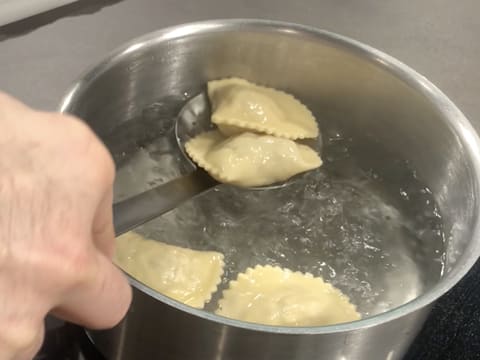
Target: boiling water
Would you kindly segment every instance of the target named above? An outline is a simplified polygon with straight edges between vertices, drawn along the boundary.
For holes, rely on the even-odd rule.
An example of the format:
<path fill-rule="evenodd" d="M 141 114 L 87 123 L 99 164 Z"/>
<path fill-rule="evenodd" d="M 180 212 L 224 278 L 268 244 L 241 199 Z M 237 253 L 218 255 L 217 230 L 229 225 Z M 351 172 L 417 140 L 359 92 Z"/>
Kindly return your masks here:
<path fill-rule="evenodd" d="M 140 227 L 137 231 L 151 238 L 172 244 L 200 250 L 215 250 L 224 254 L 226 265 L 224 277 L 219 290 L 207 306 L 207 310 L 214 310 L 222 289 L 228 287 L 228 282 L 249 267 L 259 264 L 269 264 L 321 276 L 348 295 L 364 316 L 380 313 L 410 301 L 437 283 L 443 272 L 444 242 L 442 220 L 431 193 L 418 179 L 408 163 L 378 148 L 374 141 L 359 141 L 328 125 L 323 125 L 323 143 L 321 151 L 324 164 L 320 169 L 307 173 L 285 188 L 265 191 L 246 190 L 225 185 L 221 185 L 185 203 L 175 210 Z M 161 122 L 149 140 L 113 152 L 119 167 L 116 186 L 116 199 L 119 200 L 167 181 L 189 170 L 175 143 L 172 117 Z M 125 124 L 138 129 L 149 124 L 150 118 L 157 119 L 165 111 L 166 103 L 158 102 L 147 108 L 142 118 Z M 126 133 L 132 139 L 132 132 L 119 129 L 109 139 L 118 144 Z"/>

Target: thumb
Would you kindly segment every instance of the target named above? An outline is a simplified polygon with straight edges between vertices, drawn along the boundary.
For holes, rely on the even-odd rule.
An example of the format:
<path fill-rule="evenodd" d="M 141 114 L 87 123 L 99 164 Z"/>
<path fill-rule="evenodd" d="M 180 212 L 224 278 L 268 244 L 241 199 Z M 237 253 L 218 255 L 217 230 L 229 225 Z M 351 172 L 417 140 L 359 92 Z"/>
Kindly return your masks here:
<path fill-rule="evenodd" d="M 90 274 L 87 281 L 83 282 L 78 286 L 67 293 L 67 297 L 63 299 L 60 305 L 52 311 L 54 315 L 68 321 L 94 329 L 107 328 L 113 327 L 125 316 L 131 301 L 131 288 L 124 274 L 102 253 L 96 249 L 92 251 Z"/>

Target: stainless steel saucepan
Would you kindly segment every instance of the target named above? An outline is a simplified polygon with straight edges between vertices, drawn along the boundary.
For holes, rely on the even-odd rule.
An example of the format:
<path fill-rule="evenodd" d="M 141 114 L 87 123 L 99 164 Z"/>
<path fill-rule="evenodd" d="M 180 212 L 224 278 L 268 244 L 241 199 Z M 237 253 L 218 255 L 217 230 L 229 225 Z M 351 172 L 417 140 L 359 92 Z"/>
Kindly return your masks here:
<path fill-rule="evenodd" d="M 387 291 L 376 294 L 379 303 L 392 305 L 383 311 L 373 308 L 361 321 L 322 327 L 277 327 L 255 324 L 229 319 L 186 306 L 158 293 L 129 276 L 134 292 L 132 305 L 125 319 L 114 329 L 103 331 L 87 331 L 93 342 L 108 359 L 125 360 L 136 359 L 263 360 L 326 359 L 330 360 L 363 359 L 401 359 L 423 324 L 433 302 L 449 290 L 468 272 L 480 254 L 479 210 L 480 206 L 480 144 L 477 135 L 465 117 L 445 95 L 425 78 L 397 60 L 377 50 L 353 40 L 329 32 L 287 23 L 255 20 L 220 20 L 183 25 L 158 31 L 135 40 L 115 51 L 83 75 L 63 99 L 61 110 L 84 118 L 111 150 L 117 165 L 116 202 L 130 197 L 190 171 L 190 165 L 172 151 L 176 144 L 171 135 L 176 116 L 186 101 L 203 91 L 207 80 L 236 76 L 290 92 L 307 104 L 318 118 L 324 138 L 336 129 L 360 144 L 352 155 L 359 163 L 386 168 L 385 182 L 402 178 L 395 173 L 396 162 L 391 160 L 390 154 L 407 163 L 431 192 L 441 214 L 445 254 L 442 259 L 442 275 L 437 277 L 431 267 L 426 266 L 415 272 L 414 264 L 423 264 L 422 252 L 417 250 L 415 241 L 409 243 L 415 261 L 396 273 L 400 278 L 385 278 Z M 391 269 L 379 268 L 377 262 L 357 256 L 371 275 L 379 279 Z M 177 227 L 158 227 L 157 234 L 177 239 L 185 224 L 179 222 Z M 197 213 L 197 222 L 216 221 L 205 211 Z M 387 223 L 392 215 L 378 211 L 372 215 L 377 220 L 382 215 Z M 302 190 L 289 187 L 281 191 L 292 191 L 293 200 Z M 241 206 L 231 200 L 232 211 L 241 212 Z"/>

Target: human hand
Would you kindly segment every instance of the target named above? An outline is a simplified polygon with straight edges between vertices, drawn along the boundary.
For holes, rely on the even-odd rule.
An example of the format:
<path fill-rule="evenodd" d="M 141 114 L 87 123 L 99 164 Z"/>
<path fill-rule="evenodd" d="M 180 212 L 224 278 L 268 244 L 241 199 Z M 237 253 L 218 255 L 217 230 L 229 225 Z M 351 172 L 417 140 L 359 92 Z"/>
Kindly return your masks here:
<path fill-rule="evenodd" d="M 92 328 L 112 327 L 119 322 L 126 312 L 131 300 L 131 290 L 122 273 L 111 262 L 114 250 L 114 231 L 112 221 L 112 185 L 114 178 L 114 164 L 107 150 L 86 125 L 73 117 L 59 114 L 37 112 L 5 95 L 0 93 L 0 360 L 22 360 L 31 359 L 41 346 L 44 333 L 44 317 L 50 312 L 64 319 Z"/>

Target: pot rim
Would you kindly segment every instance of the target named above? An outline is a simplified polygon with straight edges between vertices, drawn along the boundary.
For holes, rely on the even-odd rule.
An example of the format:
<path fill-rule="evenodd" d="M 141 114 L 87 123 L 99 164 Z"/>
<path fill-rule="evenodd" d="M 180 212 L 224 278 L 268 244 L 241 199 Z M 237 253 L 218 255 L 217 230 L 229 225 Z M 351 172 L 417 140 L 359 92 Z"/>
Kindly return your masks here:
<path fill-rule="evenodd" d="M 133 52 L 162 42 L 197 34 L 237 30 L 247 30 L 286 33 L 324 41 L 330 45 L 343 49 L 383 69 L 409 85 L 424 96 L 441 112 L 446 123 L 458 135 L 470 158 L 476 181 L 475 187 L 480 190 L 480 140 L 475 130 L 466 117 L 444 93 L 423 76 L 400 61 L 370 46 L 342 35 L 308 26 L 287 22 L 262 19 L 221 19 L 187 23 L 169 27 L 146 34 L 130 41 L 107 54 L 101 62 L 87 68 L 71 86 L 61 101 L 58 110 L 63 113 L 68 112 L 70 106 L 81 90 L 116 63 Z M 290 335 L 325 334 L 354 331 L 379 325 L 402 317 L 428 306 L 448 291 L 464 277 L 480 256 L 480 224 L 478 220 L 474 224 L 472 239 L 452 270 L 443 276 L 437 284 L 428 291 L 407 303 L 385 312 L 352 322 L 325 326 L 307 327 L 297 327 L 275 326 L 250 323 L 221 316 L 188 306 L 161 294 L 144 285 L 126 273 L 128 280 L 132 286 L 167 305 L 192 315 L 220 324 L 249 330 Z"/>

